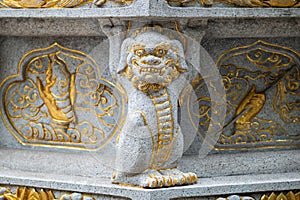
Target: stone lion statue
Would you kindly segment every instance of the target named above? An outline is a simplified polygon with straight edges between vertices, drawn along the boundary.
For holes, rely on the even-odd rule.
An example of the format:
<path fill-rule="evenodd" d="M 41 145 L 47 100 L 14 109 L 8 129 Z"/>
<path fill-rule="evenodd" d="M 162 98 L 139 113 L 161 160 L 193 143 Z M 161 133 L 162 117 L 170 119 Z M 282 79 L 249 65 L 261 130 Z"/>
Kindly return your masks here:
<path fill-rule="evenodd" d="M 128 113 L 126 121 L 117 140 L 116 169 L 112 178 L 112 183 L 135 185 L 150 188 L 192 184 L 197 182 L 197 176 L 193 173 L 185 173 L 177 169 L 177 161 L 182 157 L 183 151 L 183 137 L 180 126 L 178 122 L 178 98 L 179 94 L 183 88 L 182 82 L 184 79 L 183 75 L 188 69 L 184 56 L 184 51 L 181 43 L 177 40 L 171 40 L 166 36 L 160 33 L 152 31 L 146 31 L 134 37 L 128 38 L 122 42 L 120 63 L 117 69 L 117 78 L 127 92 L 128 100 Z"/>

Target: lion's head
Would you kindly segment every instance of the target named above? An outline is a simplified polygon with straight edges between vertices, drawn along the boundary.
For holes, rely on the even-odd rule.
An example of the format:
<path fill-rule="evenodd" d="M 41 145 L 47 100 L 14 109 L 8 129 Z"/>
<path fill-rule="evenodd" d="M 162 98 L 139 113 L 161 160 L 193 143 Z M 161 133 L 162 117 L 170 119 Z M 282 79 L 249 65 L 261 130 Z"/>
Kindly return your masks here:
<path fill-rule="evenodd" d="M 133 86 L 144 92 L 151 90 L 157 91 L 170 85 L 173 81 L 179 77 L 179 75 L 187 70 L 187 65 L 185 61 L 183 48 L 180 42 L 176 40 L 171 40 L 166 36 L 156 32 L 144 32 L 133 38 L 127 38 L 123 43 L 121 49 L 121 55 L 120 64 L 117 72 L 122 75 L 125 75 L 133 84 Z"/>

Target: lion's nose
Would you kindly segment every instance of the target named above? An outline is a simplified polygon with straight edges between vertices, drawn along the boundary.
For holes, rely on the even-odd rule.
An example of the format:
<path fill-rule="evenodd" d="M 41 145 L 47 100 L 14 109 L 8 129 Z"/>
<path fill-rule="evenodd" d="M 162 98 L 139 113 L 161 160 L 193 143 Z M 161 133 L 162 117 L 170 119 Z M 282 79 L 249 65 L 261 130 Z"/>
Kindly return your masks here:
<path fill-rule="evenodd" d="M 160 59 L 156 58 L 152 56 L 148 56 L 150 57 L 147 57 L 141 60 L 141 63 L 147 65 L 157 65 L 161 64 L 161 63 Z"/>

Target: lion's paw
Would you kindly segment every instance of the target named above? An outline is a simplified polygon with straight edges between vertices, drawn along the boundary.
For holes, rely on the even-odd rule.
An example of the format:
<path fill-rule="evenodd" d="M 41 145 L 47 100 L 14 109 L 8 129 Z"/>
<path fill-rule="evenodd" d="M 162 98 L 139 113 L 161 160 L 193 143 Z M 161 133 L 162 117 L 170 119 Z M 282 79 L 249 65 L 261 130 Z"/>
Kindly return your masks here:
<path fill-rule="evenodd" d="M 162 170 L 158 171 L 164 176 L 167 176 L 171 178 L 173 183 L 173 185 L 190 185 L 196 183 L 197 183 L 198 179 L 196 174 L 195 173 L 187 172 L 189 173 L 184 173 L 177 169 L 164 169 L 166 170 Z"/>
<path fill-rule="evenodd" d="M 146 188 L 155 188 L 166 187 L 175 186 L 174 181 L 171 176 L 165 176 L 163 175 L 159 172 L 155 170 L 150 170 L 144 173 L 132 176 L 128 176 L 124 175 L 121 176 L 119 175 L 114 178 L 113 183 L 121 184 L 130 185 L 140 186 Z"/>

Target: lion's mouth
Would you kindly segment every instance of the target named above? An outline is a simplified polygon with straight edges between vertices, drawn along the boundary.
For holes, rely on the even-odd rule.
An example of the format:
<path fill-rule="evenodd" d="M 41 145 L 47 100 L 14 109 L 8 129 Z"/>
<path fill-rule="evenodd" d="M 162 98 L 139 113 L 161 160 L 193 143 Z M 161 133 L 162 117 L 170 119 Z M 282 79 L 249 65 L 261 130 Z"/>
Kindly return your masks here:
<path fill-rule="evenodd" d="M 172 67 L 173 69 L 177 68 L 173 65 L 170 64 L 174 62 L 167 61 L 165 66 L 164 64 L 164 66 L 160 68 L 148 67 L 144 67 L 140 66 L 140 65 L 137 60 L 133 59 L 135 60 L 132 60 L 133 67 L 134 65 L 138 70 L 139 74 L 144 73 L 158 73 L 161 77 L 164 74 L 167 69 L 167 68 Z"/>
<path fill-rule="evenodd" d="M 139 70 L 140 75 L 142 72 L 147 73 L 145 72 L 154 73 L 159 73 L 160 77 L 161 76 L 165 73 L 166 69 L 166 67 L 164 67 L 160 69 L 148 67 L 144 68 L 145 67 L 140 67 Z"/>

